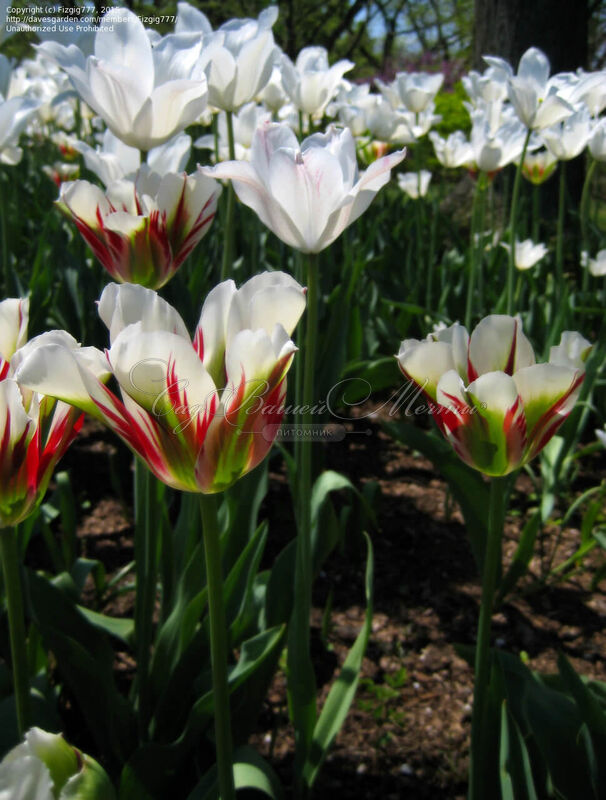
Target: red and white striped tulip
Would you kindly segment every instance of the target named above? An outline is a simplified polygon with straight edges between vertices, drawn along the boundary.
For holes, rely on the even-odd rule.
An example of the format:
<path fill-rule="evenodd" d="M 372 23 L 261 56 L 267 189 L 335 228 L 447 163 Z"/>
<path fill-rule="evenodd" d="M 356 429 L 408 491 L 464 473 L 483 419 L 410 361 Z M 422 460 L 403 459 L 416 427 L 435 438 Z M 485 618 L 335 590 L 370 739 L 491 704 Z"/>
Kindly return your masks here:
<path fill-rule="evenodd" d="M 296 348 L 289 338 L 305 307 L 304 289 L 286 273 L 274 272 L 257 275 L 237 290 L 232 280 L 219 284 L 208 294 L 192 341 L 178 312 L 151 290 L 130 284 L 106 286 L 99 302 L 99 314 L 109 330 L 111 347 L 105 353 L 106 367 L 121 388 L 118 397 L 82 358 L 79 351 L 57 345 L 39 349 L 20 367 L 19 378 L 24 384 L 69 402 L 104 422 L 122 438 L 160 480 L 179 490 L 212 494 L 224 490 L 257 465 L 268 452 L 283 416 L 287 374 Z"/>
<path fill-rule="evenodd" d="M 502 315 L 492 315 L 483 319 L 469 336 L 467 330 L 459 324 L 432 334 L 425 341 L 409 340 L 402 342 L 398 356 L 399 366 L 404 375 L 421 389 L 430 403 L 430 409 L 440 430 L 464 462 L 489 476 L 504 475 L 525 464 L 540 452 L 572 410 L 584 377 L 584 362 L 591 348 L 591 344 L 576 332 L 564 332 L 559 346 L 551 348 L 549 362 L 537 365 L 532 347 L 523 332 L 520 319 Z"/>
<path fill-rule="evenodd" d="M 198 171 L 192 175 L 171 173 L 160 176 L 144 164 L 134 180 L 122 179 L 112 182 L 105 193 L 98 187 L 84 180 L 62 184 L 58 205 L 75 223 L 82 236 L 94 254 L 115 280 L 140 284 L 149 288 L 160 288 L 169 280 L 208 230 L 214 218 L 221 187 L 217 182 Z"/>
<path fill-rule="evenodd" d="M 0 528 L 12 526 L 22 521 L 33 511 L 44 495 L 55 466 L 82 425 L 83 414 L 70 406 L 51 398 L 22 388 L 15 379 L 15 372 L 24 358 L 37 347 L 59 341 L 67 347 L 78 345 L 68 334 L 53 332 L 41 335 L 26 343 L 29 305 L 28 299 L 8 299 L 0 302 Z M 81 357 L 86 360 L 88 352 L 84 350 Z"/>

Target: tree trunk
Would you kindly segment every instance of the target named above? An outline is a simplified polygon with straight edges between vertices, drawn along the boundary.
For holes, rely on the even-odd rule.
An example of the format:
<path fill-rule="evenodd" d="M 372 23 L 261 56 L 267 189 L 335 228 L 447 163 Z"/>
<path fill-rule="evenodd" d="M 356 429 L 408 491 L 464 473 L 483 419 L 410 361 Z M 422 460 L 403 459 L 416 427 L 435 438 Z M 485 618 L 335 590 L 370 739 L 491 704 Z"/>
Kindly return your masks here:
<path fill-rule="evenodd" d="M 474 0 L 474 39 L 473 56 L 474 68 L 483 71 L 486 66 L 482 59 L 482 55 L 496 55 L 507 59 L 515 69 L 522 54 L 531 46 L 536 46 L 546 53 L 550 61 L 552 72 L 573 71 L 580 67 L 587 68 L 588 48 L 588 0 L 489 0 Z"/>

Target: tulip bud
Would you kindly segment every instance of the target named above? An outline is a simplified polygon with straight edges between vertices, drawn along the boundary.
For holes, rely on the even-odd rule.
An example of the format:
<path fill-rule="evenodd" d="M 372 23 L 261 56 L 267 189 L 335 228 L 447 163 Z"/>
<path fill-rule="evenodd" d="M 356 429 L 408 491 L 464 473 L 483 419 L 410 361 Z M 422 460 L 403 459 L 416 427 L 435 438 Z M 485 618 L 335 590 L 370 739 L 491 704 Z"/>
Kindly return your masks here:
<path fill-rule="evenodd" d="M 95 760 L 68 744 L 60 734 L 52 734 L 37 728 L 31 728 L 25 735 L 25 740 L 10 751 L 0 763 L 0 797 L 18 797 L 22 800 L 94 800 L 115 800 L 115 793 L 107 774 Z"/>

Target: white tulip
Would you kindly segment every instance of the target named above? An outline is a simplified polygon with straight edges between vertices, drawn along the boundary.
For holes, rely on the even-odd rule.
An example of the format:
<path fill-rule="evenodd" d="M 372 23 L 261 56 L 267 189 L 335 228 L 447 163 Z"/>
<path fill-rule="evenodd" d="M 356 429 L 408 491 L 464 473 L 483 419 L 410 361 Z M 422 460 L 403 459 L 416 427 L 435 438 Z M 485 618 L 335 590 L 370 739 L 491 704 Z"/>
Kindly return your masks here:
<path fill-rule="evenodd" d="M 402 150 L 377 160 L 359 176 L 353 134 L 347 129 L 339 131 L 331 126 L 325 134 L 313 134 L 300 144 L 290 127 L 278 124 L 269 124 L 256 130 L 251 149 L 251 162 L 228 161 L 211 168 L 200 168 L 203 173 L 221 179 L 231 179 L 239 199 L 255 211 L 263 223 L 287 244 L 303 252 L 316 253 L 327 247 L 356 219 L 365 211 L 379 189 L 389 180 L 390 172 L 406 155 Z"/>
<path fill-rule="evenodd" d="M 95 38 L 95 55 L 86 58 L 80 49 L 73 45 L 65 47 L 55 42 L 47 42 L 38 46 L 39 51 L 57 63 L 67 72 L 73 85 L 88 105 L 102 117 L 112 132 L 126 144 L 147 151 L 169 140 L 178 132 L 196 120 L 206 108 L 207 82 L 202 70 L 194 58 L 195 52 L 179 46 L 174 36 L 161 39 L 153 46 L 143 25 L 135 14 L 123 8 L 114 8 L 103 17 Z"/>
<path fill-rule="evenodd" d="M 550 66 L 549 61 L 543 52 L 534 47 L 528 49 L 520 60 L 517 75 L 514 75 L 511 67 L 504 59 L 484 55 L 484 60 L 492 67 L 502 72 L 507 77 L 509 98 L 520 120 L 528 128 L 539 130 L 557 123 L 569 116 L 574 110 L 573 106 L 560 94 L 557 82 L 549 78 Z"/>
<path fill-rule="evenodd" d="M 597 254 L 595 259 L 588 259 L 588 268 L 591 274 L 596 277 L 601 277 L 606 275 L 606 250 L 600 250 Z"/>
<path fill-rule="evenodd" d="M 585 149 L 592 133 L 592 125 L 587 107 L 582 107 L 566 119 L 553 127 L 542 130 L 541 135 L 550 152 L 559 160 L 569 160 L 575 158 Z"/>
<path fill-rule="evenodd" d="M 414 172 L 404 173 L 400 173 L 397 177 L 399 187 L 412 199 L 417 199 L 421 197 L 425 197 L 427 193 L 431 179 L 431 172 L 422 169 L 419 173 Z"/>
<path fill-rule="evenodd" d="M 523 241 L 516 240 L 514 252 L 514 262 L 517 269 L 522 270 L 528 270 L 538 263 L 548 252 L 548 248 L 542 243 L 535 244 L 532 240 L 528 239 Z M 510 245 L 502 241 L 501 246 L 505 248 L 509 253 Z"/>
<path fill-rule="evenodd" d="M 282 82 L 286 92 L 298 110 L 310 115 L 322 116 L 329 102 L 334 98 L 344 74 L 353 68 L 354 64 L 347 60 L 342 60 L 329 67 L 327 51 L 322 47 L 308 47 L 301 50 L 294 65 L 285 54 L 282 58 Z"/>

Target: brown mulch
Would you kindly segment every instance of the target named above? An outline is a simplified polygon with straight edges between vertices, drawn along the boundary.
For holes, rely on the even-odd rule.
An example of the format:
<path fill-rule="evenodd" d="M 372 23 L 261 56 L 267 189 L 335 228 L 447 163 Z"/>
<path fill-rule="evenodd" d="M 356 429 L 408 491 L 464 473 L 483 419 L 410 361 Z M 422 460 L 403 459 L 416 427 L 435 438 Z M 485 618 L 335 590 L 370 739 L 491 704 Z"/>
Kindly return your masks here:
<path fill-rule="evenodd" d="M 446 486 L 428 461 L 398 445 L 381 431 L 379 414 L 347 424 L 350 433 L 370 430 L 370 435 L 347 435 L 342 442 L 319 445 L 325 467 L 346 473 L 358 487 L 372 480 L 379 484 L 378 529 L 371 531 L 375 558 L 375 600 L 372 636 L 364 662 L 361 684 L 355 702 L 317 781 L 314 798 L 366 799 L 463 800 L 466 791 L 473 678 L 471 667 L 455 653 L 454 643 L 474 643 L 480 593 L 479 580 L 460 513 L 448 495 Z M 572 527 L 561 532 L 555 524 L 544 532 L 529 574 L 495 614 L 493 643 L 513 653 L 523 653 L 530 667 L 555 672 L 558 652 L 563 651 L 580 673 L 606 681 L 606 598 L 602 582 L 591 592 L 592 574 L 604 561 L 601 549 L 594 549 L 572 580 L 545 587 L 540 580 L 556 545 L 554 564 L 560 563 L 578 547 L 579 529 Z M 128 454 L 114 438 L 95 423 L 87 422 L 85 433 L 74 444 L 63 465 L 70 468 L 75 492 L 90 501 L 90 509 L 83 514 L 77 531 L 85 556 L 102 559 L 109 573 L 132 559 L 132 528 L 129 511 L 131 477 Z M 330 556 L 315 585 L 312 636 L 313 659 L 317 669 L 320 707 L 364 620 L 365 547 L 359 533 Z M 278 671 L 266 700 L 253 745 L 273 763 L 285 783 L 290 783 L 294 740 L 287 713 L 284 673 Z M 263 510 L 270 520 L 270 556 L 278 552 L 294 531 L 290 496 L 282 468 L 276 462 Z M 505 531 L 504 559 L 511 559 L 529 504 L 530 483 L 525 475 L 517 481 L 515 500 Z M 601 453 L 591 458 L 579 480 L 584 489 L 606 477 L 606 460 Z M 107 465 L 111 463 L 118 482 L 127 487 L 121 499 L 107 480 Z M 323 614 L 330 595 L 333 610 L 323 635 Z M 112 609 L 112 613 L 126 613 L 133 596 Z M 133 669 L 128 659 L 120 668 Z M 560 498 L 562 513 L 568 498 Z"/>

